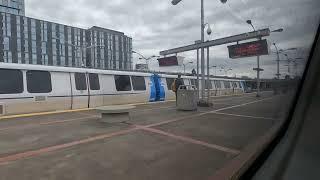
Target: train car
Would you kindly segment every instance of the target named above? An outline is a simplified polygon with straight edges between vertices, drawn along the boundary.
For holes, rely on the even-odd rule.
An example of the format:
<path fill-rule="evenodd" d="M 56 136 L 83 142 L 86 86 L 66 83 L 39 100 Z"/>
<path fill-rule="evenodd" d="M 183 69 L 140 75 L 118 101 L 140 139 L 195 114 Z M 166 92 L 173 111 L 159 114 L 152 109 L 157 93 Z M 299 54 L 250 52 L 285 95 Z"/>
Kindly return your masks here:
<path fill-rule="evenodd" d="M 0 63 L 0 116 L 15 114 L 38 112 L 76 109 L 91 108 L 108 105 L 137 103 L 172 100 L 176 97 L 171 89 L 171 84 L 177 76 L 173 75 L 121 71 L 103 70 L 80 68 L 59 67 L 38 65 Z M 211 96 L 217 96 L 244 93 L 244 89 L 240 80 L 232 79 L 223 79 L 211 78 L 209 82 L 206 86 Z M 196 77 L 190 76 L 183 76 L 184 83 L 188 85 L 196 85 Z"/>

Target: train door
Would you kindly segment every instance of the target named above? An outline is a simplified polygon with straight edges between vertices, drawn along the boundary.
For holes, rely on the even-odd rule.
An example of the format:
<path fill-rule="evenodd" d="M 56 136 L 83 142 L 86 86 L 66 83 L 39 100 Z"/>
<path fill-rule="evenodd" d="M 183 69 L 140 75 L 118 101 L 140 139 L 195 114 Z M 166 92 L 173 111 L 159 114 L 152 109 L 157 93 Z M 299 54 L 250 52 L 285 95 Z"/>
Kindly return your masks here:
<path fill-rule="evenodd" d="M 100 79 L 98 74 L 93 73 L 89 73 L 88 75 L 87 73 L 87 78 L 89 93 L 89 107 L 95 107 L 102 106 L 103 104 L 103 92 L 101 87 L 100 86 Z"/>
<path fill-rule="evenodd" d="M 160 101 L 164 101 L 165 99 L 165 93 L 164 86 L 161 80 L 160 76 L 159 76 L 155 74 L 150 77 L 150 84 L 151 82 L 150 89 L 150 97 L 149 101 L 151 102 Z"/>
<path fill-rule="evenodd" d="M 89 102 L 90 94 L 87 75 L 86 73 L 73 73 L 71 74 L 72 92 L 72 109 L 76 109 L 87 108 L 89 107 Z"/>

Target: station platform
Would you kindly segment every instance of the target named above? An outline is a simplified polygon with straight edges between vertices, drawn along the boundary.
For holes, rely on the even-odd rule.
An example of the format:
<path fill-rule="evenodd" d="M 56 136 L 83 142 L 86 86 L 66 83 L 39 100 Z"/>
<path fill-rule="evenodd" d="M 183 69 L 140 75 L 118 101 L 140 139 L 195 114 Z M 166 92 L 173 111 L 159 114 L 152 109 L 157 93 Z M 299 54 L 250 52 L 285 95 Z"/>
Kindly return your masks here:
<path fill-rule="evenodd" d="M 55 179 L 64 180 L 110 179 L 114 180 L 127 179 L 139 180 L 148 179 L 158 180 L 195 179 L 209 179 L 213 177 L 236 158 L 249 146 L 260 141 L 275 126 L 284 120 L 288 101 L 288 97 L 284 95 L 274 96 L 272 92 L 264 92 L 260 98 L 256 98 L 254 94 L 247 94 L 239 96 L 231 96 L 212 98 L 214 107 L 200 107 L 197 112 L 177 111 L 175 107 L 175 102 L 166 102 L 137 105 L 131 116 L 131 120 L 126 123 L 107 124 L 99 121 L 99 116 L 94 110 L 61 113 L 4 119 L 0 119 L 0 179 Z"/>

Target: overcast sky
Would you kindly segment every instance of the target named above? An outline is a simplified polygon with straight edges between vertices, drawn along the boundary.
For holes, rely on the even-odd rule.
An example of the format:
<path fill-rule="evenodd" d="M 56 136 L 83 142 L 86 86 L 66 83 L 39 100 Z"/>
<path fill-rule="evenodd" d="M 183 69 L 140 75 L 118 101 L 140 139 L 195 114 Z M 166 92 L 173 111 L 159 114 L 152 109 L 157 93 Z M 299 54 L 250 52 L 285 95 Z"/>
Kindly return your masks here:
<path fill-rule="evenodd" d="M 77 27 L 88 28 L 92 26 L 98 26 L 121 31 L 133 38 L 133 49 L 147 56 L 158 55 L 159 51 L 190 44 L 196 40 L 200 39 L 200 0 L 184 0 L 176 6 L 171 6 L 171 0 L 109 0 L 105 1 L 97 0 L 25 0 L 26 8 L 26 16 L 60 23 Z M 244 22 L 248 19 L 251 19 L 256 29 L 259 29 L 268 27 L 272 30 L 279 28 L 284 28 L 284 32 L 271 34 L 271 36 L 267 38 L 270 45 L 274 42 L 278 44 L 279 48 L 284 49 L 294 47 L 300 48 L 295 52 L 287 52 L 291 58 L 300 57 L 307 58 L 308 51 L 312 45 L 317 28 L 319 24 L 320 10 L 320 0 L 230 0 L 225 4 L 221 4 L 219 0 L 204 0 L 205 4 L 205 22 L 210 23 L 213 33 L 209 36 L 205 36 L 206 40 L 219 38 L 252 31 L 251 27 Z M 252 68 L 256 67 L 256 58 L 230 59 L 228 57 L 227 45 L 224 45 L 210 48 L 210 65 L 225 66 L 234 69 L 227 75 L 232 76 L 236 75 L 240 76 L 244 75 L 254 77 L 256 76 Z M 261 56 L 261 66 L 266 70 L 262 73 L 262 77 L 269 78 L 273 77 L 276 72 L 276 57 L 272 52 L 270 56 Z M 192 61 L 195 63 L 187 66 L 187 72 L 196 66 L 196 52 L 187 52 L 189 53 L 178 54 L 186 57 L 186 62 Z M 151 69 L 166 71 L 182 71 L 183 67 L 159 68 L 156 60 L 151 63 Z M 287 72 L 286 62 L 281 62 L 281 73 L 284 74 Z M 137 56 L 134 56 L 134 63 L 140 62 Z M 217 69 L 216 72 L 219 75 L 225 75 Z M 281 60 L 285 60 L 285 56 L 281 56 Z M 300 70 L 303 63 L 299 63 Z M 270 48 L 274 52 L 274 46 Z M 210 72 L 214 74 L 214 69 Z"/>

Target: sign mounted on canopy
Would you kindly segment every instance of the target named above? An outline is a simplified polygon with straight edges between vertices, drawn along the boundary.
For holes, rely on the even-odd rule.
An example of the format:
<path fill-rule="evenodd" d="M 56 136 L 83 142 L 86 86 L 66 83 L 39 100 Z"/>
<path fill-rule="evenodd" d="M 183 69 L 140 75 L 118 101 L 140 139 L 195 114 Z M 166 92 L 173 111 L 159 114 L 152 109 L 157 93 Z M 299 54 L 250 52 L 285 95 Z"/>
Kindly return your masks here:
<path fill-rule="evenodd" d="M 254 41 L 246 43 L 239 44 L 228 46 L 229 53 L 229 57 L 232 59 L 240 58 L 257 56 L 264 55 L 268 55 L 269 53 L 268 44 L 265 38 L 264 40 Z"/>

